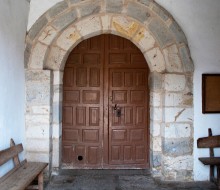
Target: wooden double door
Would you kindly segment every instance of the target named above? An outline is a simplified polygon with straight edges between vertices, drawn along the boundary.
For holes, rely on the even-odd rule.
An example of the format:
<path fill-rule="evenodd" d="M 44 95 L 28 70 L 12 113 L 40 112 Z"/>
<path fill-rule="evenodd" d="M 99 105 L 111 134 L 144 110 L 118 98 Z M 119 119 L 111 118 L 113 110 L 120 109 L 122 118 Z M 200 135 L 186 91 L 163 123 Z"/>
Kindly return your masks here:
<path fill-rule="evenodd" d="M 114 35 L 101 35 L 83 41 L 71 52 L 66 63 L 64 72 L 63 89 L 62 150 L 62 164 L 74 168 L 94 168 L 98 169 L 105 168 L 111 169 L 118 168 L 149 168 L 149 124 L 148 117 L 149 113 L 148 67 L 143 55 L 137 47 L 128 40 Z"/>

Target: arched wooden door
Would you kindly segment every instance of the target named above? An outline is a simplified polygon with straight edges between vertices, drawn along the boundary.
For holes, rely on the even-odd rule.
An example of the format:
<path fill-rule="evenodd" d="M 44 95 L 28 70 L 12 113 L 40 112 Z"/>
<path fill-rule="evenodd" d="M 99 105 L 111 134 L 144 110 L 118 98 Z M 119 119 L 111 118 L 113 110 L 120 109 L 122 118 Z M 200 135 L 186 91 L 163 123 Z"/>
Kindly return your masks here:
<path fill-rule="evenodd" d="M 148 67 L 143 55 L 137 47 L 127 39 L 113 35 L 101 35 L 83 41 L 70 53 L 64 71 L 63 97 L 62 160 L 63 166 L 69 166 L 73 168 L 134 168 L 149 168 L 149 108 L 148 104 L 149 100 L 148 81 Z"/>

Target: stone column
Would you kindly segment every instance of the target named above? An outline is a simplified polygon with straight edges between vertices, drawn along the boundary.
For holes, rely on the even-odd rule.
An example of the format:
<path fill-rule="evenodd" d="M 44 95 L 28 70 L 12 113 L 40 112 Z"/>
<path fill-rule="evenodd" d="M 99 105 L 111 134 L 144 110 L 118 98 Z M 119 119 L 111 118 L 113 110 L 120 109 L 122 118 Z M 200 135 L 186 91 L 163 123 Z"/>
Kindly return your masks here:
<path fill-rule="evenodd" d="M 45 70 L 27 70 L 26 73 L 26 147 L 26 157 L 28 161 L 36 161 L 45 162 L 49 163 L 49 172 L 51 167 L 51 154 L 52 150 L 51 141 L 52 137 L 51 124 L 52 119 L 51 100 L 52 82 L 53 80 L 51 71 Z"/>

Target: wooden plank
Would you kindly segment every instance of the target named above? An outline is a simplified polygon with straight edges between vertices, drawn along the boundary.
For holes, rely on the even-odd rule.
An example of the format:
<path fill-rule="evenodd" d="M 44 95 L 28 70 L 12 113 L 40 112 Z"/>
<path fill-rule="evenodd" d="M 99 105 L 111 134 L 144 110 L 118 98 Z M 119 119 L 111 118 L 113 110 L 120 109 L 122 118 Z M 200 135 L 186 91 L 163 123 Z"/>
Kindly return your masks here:
<path fill-rule="evenodd" d="M 197 147 L 200 148 L 209 148 L 220 147 L 220 135 L 216 135 L 218 136 L 214 136 L 199 138 L 197 141 Z"/>
<path fill-rule="evenodd" d="M 204 158 L 199 158 L 200 161 L 205 165 L 215 165 L 220 166 L 220 157 L 202 157 Z"/>
<path fill-rule="evenodd" d="M 15 166 L 19 166 L 20 165 L 20 161 L 18 155 L 18 154 L 13 157 L 13 161 Z M 13 139 L 11 139 L 10 142 L 10 146 L 13 147 L 15 146 L 15 143 Z"/>
<path fill-rule="evenodd" d="M 22 144 L 19 144 L 17 145 L 4 150 L 0 151 L 0 166 L 2 165 L 17 155 L 21 152 L 23 151 L 23 147 Z"/>
<path fill-rule="evenodd" d="M 2 182 L 1 183 L 1 190 L 22 190 L 26 188 L 42 171 L 46 168 L 48 164 L 46 163 L 40 163 L 32 162 L 28 162 L 28 163 L 18 169 L 6 179 Z"/>

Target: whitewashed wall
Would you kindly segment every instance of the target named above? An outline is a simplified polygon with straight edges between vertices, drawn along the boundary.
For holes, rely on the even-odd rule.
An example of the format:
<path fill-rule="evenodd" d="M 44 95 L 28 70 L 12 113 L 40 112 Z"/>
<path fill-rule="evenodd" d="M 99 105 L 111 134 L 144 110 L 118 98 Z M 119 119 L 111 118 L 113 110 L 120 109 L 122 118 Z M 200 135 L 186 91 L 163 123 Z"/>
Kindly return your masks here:
<path fill-rule="evenodd" d="M 10 142 L 10 137 L 14 139 L 16 143 L 24 142 L 24 132 L 25 128 L 24 121 L 24 105 L 25 99 L 24 92 L 25 88 L 24 79 L 24 52 L 26 29 L 27 25 L 27 21 L 29 9 L 29 3 L 25 0 L 13 1 L 15 0 L 0 0 L 0 67 L 1 65 L 0 74 L 0 150 L 1 150 L 9 146 Z M 10 163 L 0 167 L 0 177 L 8 170 L 13 166 Z"/>
<path fill-rule="evenodd" d="M 198 161 L 198 157 L 203 156 L 208 156 L 208 150 L 198 150 L 196 146 L 196 140 L 200 137 L 207 136 L 209 126 L 213 129 L 213 134 L 220 134 L 220 114 L 202 114 L 201 85 L 201 73 L 220 73 L 220 10 L 220 0 L 214 0 L 211 1 L 203 0 L 154 0 L 170 12 L 186 34 L 190 48 L 193 61 L 195 66 L 194 81 L 194 136 L 195 140 L 194 147 L 194 176 L 195 180 L 208 180 L 209 175 L 208 168 L 204 166 Z M 28 28 L 29 29 L 40 16 L 52 6 L 62 0 L 32 0 L 30 10 Z M 215 154 L 220 156 L 220 151 Z"/>

